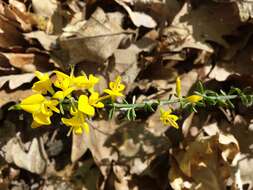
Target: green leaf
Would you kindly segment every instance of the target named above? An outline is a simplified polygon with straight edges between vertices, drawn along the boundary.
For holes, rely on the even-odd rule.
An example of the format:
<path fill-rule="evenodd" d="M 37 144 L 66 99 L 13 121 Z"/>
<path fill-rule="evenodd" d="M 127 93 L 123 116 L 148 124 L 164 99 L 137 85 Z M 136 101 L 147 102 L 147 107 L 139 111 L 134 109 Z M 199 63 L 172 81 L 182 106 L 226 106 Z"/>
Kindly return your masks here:
<path fill-rule="evenodd" d="M 108 119 L 112 119 L 115 111 L 115 107 L 114 106 L 110 109 L 109 113 L 108 117 L 110 118 Z"/>

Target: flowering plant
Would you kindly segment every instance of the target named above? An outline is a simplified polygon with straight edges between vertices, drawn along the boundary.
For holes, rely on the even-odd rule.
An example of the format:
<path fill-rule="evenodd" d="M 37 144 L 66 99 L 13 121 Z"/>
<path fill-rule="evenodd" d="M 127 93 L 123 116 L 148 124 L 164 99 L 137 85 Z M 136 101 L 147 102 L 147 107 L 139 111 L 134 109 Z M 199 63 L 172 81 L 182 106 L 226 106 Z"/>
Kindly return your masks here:
<path fill-rule="evenodd" d="M 93 118 L 98 113 L 98 109 L 105 109 L 109 108 L 109 117 L 111 118 L 115 111 L 121 111 L 125 113 L 128 120 L 134 120 L 136 117 L 136 110 L 144 110 L 150 112 L 154 112 L 157 107 L 162 105 L 179 104 L 182 109 L 188 108 L 192 111 L 197 112 L 196 108 L 211 105 L 228 106 L 233 108 L 234 106 L 231 100 L 239 98 L 245 106 L 251 106 L 253 103 L 253 95 L 248 94 L 237 88 L 233 88 L 227 93 L 221 90 L 220 93 L 204 89 L 202 83 L 199 83 L 198 90 L 191 95 L 184 97 L 181 93 L 181 83 L 180 78 L 176 78 L 176 90 L 175 94 L 164 100 L 149 100 L 136 104 L 134 99 L 132 103 L 128 103 L 124 98 L 123 92 L 126 86 L 121 81 L 121 77 L 119 76 L 113 81 L 109 82 L 109 88 L 103 90 L 102 94 L 96 91 L 94 87 L 99 82 L 99 78 L 91 74 L 88 77 L 84 72 L 82 76 L 74 76 L 73 71 L 68 75 L 59 71 L 54 71 L 56 78 L 55 80 L 50 79 L 49 75 L 37 71 L 35 74 L 39 80 L 32 85 L 32 90 L 36 93 L 21 101 L 21 104 L 14 106 L 32 114 L 33 120 L 31 127 L 35 128 L 46 125 L 52 125 L 51 118 L 54 114 L 60 114 L 62 123 L 65 125 L 70 127 L 69 133 L 81 134 L 84 132 L 89 133 L 89 126 L 87 121 Z M 178 129 L 179 127 L 177 121 L 181 118 L 173 113 L 171 106 L 166 109 L 168 110 L 160 109 L 160 121 L 166 126 L 170 126 Z M 121 96 L 121 103 L 116 99 Z M 74 93 L 79 90 L 82 93 Z"/>

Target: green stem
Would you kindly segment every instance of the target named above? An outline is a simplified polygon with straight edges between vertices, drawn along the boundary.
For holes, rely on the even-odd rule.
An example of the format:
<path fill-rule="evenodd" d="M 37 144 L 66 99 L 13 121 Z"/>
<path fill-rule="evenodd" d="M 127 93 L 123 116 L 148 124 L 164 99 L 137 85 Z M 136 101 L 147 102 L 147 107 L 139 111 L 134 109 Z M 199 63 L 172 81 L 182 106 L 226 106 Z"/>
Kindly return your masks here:
<path fill-rule="evenodd" d="M 178 99 L 168 100 L 152 100 L 142 103 L 130 104 L 120 103 L 116 103 L 108 104 L 108 106 L 114 107 L 120 109 L 139 109 L 143 108 L 147 105 L 151 106 L 166 105 L 178 103 L 184 101 L 186 101 L 186 98 L 176 98 Z M 216 96 L 201 95 L 203 96 L 203 99 L 223 100 L 228 100 L 235 99 L 239 97 L 238 95 Z"/>

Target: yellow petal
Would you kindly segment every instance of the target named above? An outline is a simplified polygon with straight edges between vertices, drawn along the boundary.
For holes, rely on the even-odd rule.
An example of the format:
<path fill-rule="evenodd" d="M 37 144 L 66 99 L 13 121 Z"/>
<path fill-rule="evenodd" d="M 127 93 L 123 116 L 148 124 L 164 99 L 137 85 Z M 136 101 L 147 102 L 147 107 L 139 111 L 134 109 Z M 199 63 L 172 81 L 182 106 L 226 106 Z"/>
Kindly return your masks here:
<path fill-rule="evenodd" d="M 177 77 L 176 80 L 176 93 L 178 97 L 181 97 L 181 81 L 179 77 Z"/>
<path fill-rule="evenodd" d="M 60 103 L 56 100 L 51 100 L 47 101 L 46 105 L 53 111 L 57 113 L 60 113 L 60 111 L 56 106 Z"/>
<path fill-rule="evenodd" d="M 186 100 L 191 103 L 196 103 L 202 100 L 204 98 L 202 96 L 196 95 L 192 95 L 188 97 L 187 96 Z"/>
<path fill-rule="evenodd" d="M 78 110 L 79 110 L 84 113 L 90 116 L 94 116 L 95 115 L 95 111 L 94 107 L 91 106 L 88 101 L 88 97 L 84 95 L 81 95 L 78 100 Z"/>
<path fill-rule="evenodd" d="M 33 121 L 31 125 L 32 128 L 37 128 L 41 126 L 43 126 L 35 121 Z"/>
<path fill-rule="evenodd" d="M 115 82 L 110 82 L 109 84 L 109 88 L 112 89 L 114 89 L 116 85 L 115 86 Z"/>
<path fill-rule="evenodd" d="M 101 102 L 98 102 L 95 104 L 92 105 L 95 106 L 97 108 L 103 108 L 104 106 L 105 105 Z"/>
<path fill-rule="evenodd" d="M 51 123 L 50 116 L 46 115 L 41 112 L 37 112 L 39 113 L 34 113 L 33 116 L 34 122 L 35 120 L 38 124 L 45 125 L 50 125 Z"/>
<path fill-rule="evenodd" d="M 52 98 L 59 99 L 59 100 L 63 100 L 64 98 L 64 92 L 62 91 L 57 91 L 53 96 Z"/>
<path fill-rule="evenodd" d="M 69 78 L 69 76 L 62 72 L 58 71 L 52 71 L 57 75 L 57 79 L 63 80 L 64 79 Z"/>
<path fill-rule="evenodd" d="M 44 74 L 38 71 L 35 71 L 36 78 L 37 77 L 40 81 L 43 77 L 44 79 Z"/>
<path fill-rule="evenodd" d="M 86 133 L 89 134 L 89 125 L 85 122 L 83 125 L 83 127 Z"/>
<path fill-rule="evenodd" d="M 82 126 L 76 126 L 78 127 L 74 127 L 73 130 L 75 134 L 80 135 L 83 133 L 83 129 Z"/>
<path fill-rule="evenodd" d="M 177 129 L 179 128 L 178 124 L 176 122 L 176 120 L 175 122 L 172 118 L 171 120 L 168 120 L 168 125 L 173 127 Z"/>
<path fill-rule="evenodd" d="M 178 116 L 171 114 L 169 116 L 172 120 L 176 121 L 180 118 Z"/>
<path fill-rule="evenodd" d="M 75 116 L 69 119 L 67 118 L 63 118 L 61 119 L 63 123 L 64 124 L 68 126 L 72 126 L 75 127 L 80 125 L 80 121 L 78 117 Z"/>
<path fill-rule="evenodd" d="M 71 88 L 66 89 L 64 92 L 64 97 L 66 97 L 72 93 L 75 89 L 71 87 Z"/>
<path fill-rule="evenodd" d="M 41 92 L 42 94 L 46 94 L 47 92 L 51 87 L 51 81 L 49 80 L 47 81 L 39 81 L 34 83 L 32 87 L 32 90 L 36 92 Z"/>
<path fill-rule="evenodd" d="M 22 109 L 30 113 L 31 113 L 35 112 L 39 110 L 43 101 L 45 101 L 45 97 L 40 94 L 35 94 L 33 95 L 32 95 L 26 98 L 22 101 L 21 100 L 20 106 Z"/>

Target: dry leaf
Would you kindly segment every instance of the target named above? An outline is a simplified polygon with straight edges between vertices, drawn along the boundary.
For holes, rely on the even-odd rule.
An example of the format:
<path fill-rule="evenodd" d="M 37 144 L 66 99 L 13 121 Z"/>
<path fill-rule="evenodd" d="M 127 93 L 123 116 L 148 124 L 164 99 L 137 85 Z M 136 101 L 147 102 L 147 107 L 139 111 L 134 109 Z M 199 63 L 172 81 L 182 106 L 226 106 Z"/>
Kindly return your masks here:
<path fill-rule="evenodd" d="M 7 92 L 4 90 L 0 90 L 0 107 L 1 107 L 6 104 L 10 102 L 17 102 L 35 93 L 30 89 L 26 90 L 21 89 L 23 90 L 16 90 L 12 92 Z"/>
<path fill-rule="evenodd" d="M 92 61 L 98 63 L 102 63 L 113 54 L 118 47 L 121 41 L 125 36 L 124 31 L 121 27 L 119 23 L 114 22 L 110 19 L 109 15 L 105 14 L 102 9 L 98 8 L 91 17 L 80 30 L 76 31 L 73 35 L 73 37 L 67 37 L 69 38 L 61 37 L 59 38 L 59 42 L 60 50 L 55 52 L 54 53 L 56 57 L 64 63 L 64 65 L 74 64 L 78 63 L 82 61 Z M 115 14 L 121 16 L 116 13 L 111 14 L 111 15 Z"/>
<path fill-rule="evenodd" d="M 236 157 L 239 152 L 239 148 L 237 140 L 231 135 L 227 134 L 223 134 L 215 125 L 211 125 L 216 129 L 210 130 L 208 126 L 203 129 L 212 136 L 205 136 L 200 135 L 195 139 L 191 142 L 187 142 L 188 146 L 187 144 L 184 151 L 181 150 L 173 152 L 173 156 L 176 160 L 179 168 L 178 169 L 176 163 L 170 172 L 169 176 L 171 183 L 172 187 L 179 190 L 184 189 L 218 189 L 222 190 L 226 188 L 226 184 L 224 182 L 229 176 L 233 178 L 235 174 L 232 171 L 232 162 Z M 186 175 L 189 183 L 184 184 L 187 180 Z"/>
<path fill-rule="evenodd" d="M 58 4 L 56 0 L 43 0 L 43 2 L 42 4 L 40 0 L 32 0 L 32 5 L 34 12 L 38 15 L 49 18 L 54 14 L 58 7 Z"/>
<path fill-rule="evenodd" d="M 81 158 L 81 157 L 88 149 L 85 139 L 86 137 L 85 133 L 80 134 L 82 135 L 77 135 L 74 133 L 72 133 L 72 141 L 71 156 L 71 160 L 72 162 L 76 162 L 77 160 Z"/>
<path fill-rule="evenodd" d="M 43 31 L 36 31 L 32 32 L 23 34 L 29 39 L 33 38 L 38 40 L 45 50 L 49 51 L 52 50 L 52 46 L 55 44 L 56 44 L 56 40 L 58 36 L 56 35 L 49 35 L 47 34 Z"/>
<path fill-rule="evenodd" d="M 0 47 L 3 48 L 7 49 L 11 49 L 15 47 L 19 47 L 26 46 L 27 44 L 27 43 L 24 39 L 21 32 L 17 30 L 18 29 L 7 20 L 2 17 L 0 17 Z"/>
<path fill-rule="evenodd" d="M 26 73 L 24 74 L 11 75 L 5 76 L 1 76 L 0 79 L 0 88 L 4 86 L 3 85 L 7 82 L 9 82 L 9 85 L 8 85 L 11 90 L 15 89 L 26 83 L 30 83 L 34 78 L 35 77 L 34 73 Z"/>
<path fill-rule="evenodd" d="M 37 70 L 42 70 L 41 66 L 42 67 L 44 67 L 46 71 L 46 67 L 51 67 L 53 66 L 48 63 L 48 55 L 29 53 L 0 53 L 1 58 L 3 59 L 7 58 L 9 62 L 9 64 L 25 72 L 34 72 Z"/>
<path fill-rule="evenodd" d="M 182 46 L 187 47 L 187 43 L 192 42 L 196 44 L 196 49 L 199 45 L 199 49 L 208 50 L 208 48 L 211 50 L 209 45 L 208 45 L 207 41 L 213 41 L 222 45 L 228 48 L 228 43 L 224 40 L 223 36 L 227 35 L 231 35 L 235 33 L 237 28 L 241 23 L 238 16 L 233 4 L 226 4 L 226 5 L 210 2 L 206 2 L 194 9 L 191 9 L 189 3 L 185 3 L 184 5 L 173 21 L 172 26 L 185 31 L 188 36 L 185 40 L 186 46 L 183 42 Z M 204 45 L 206 48 L 204 49 Z"/>
<path fill-rule="evenodd" d="M 27 170 L 33 173 L 40 174 L 44 172 L 46 167 L 46 162 L 41 153 L 40 150 L 38 139 L 33 139 L 31 143 L 31 145 L 27 153 L 25 151 L 22 144 L 18 138 L 12 138 L 12 139 L 8 141 L 8 142 L 3 149 L 5 152 L 5 157 L 6 161 L 10 163 L 14 163 L 19 167 Z"/>
<path fill-rule="evenodd" d="M 253 6 L 252 1 L 236 1 L 236 4 L 238 8 L 241 21 L 244 22 L 248 22 L 252 23 L 253 15 Z"/>
<path fill-rule="evenodd" d="M 125 3 L 123 2 L 125 1 L 118 0 L 114 0 L 126 10 L 135 26 L 139 27 L 142 26 L 149 28 L 152 28 L 156 27 L 157 24 L 155 20 L 150 16 L 143 12 L 140 12 L 132 11 L 130 7 Z"/>

